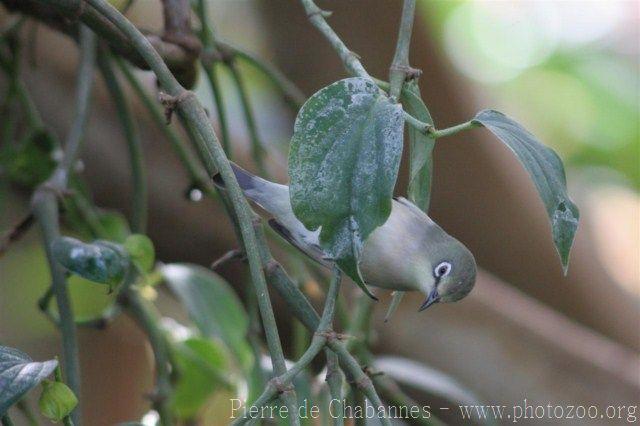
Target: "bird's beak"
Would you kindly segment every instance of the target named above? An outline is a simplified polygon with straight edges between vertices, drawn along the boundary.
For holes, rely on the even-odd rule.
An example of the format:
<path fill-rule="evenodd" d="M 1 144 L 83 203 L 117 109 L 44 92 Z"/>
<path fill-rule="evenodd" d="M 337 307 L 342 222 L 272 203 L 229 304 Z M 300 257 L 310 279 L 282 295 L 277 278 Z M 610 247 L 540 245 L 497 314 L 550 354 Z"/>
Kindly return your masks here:
<path fill-rule="evenodd" d="M 440 300 L 440 296 L 438 293 L 436 288 L 434 288 L 430 293 L 424 303 L 420 306 L 419 311 L 420 312 L 426 309 L 432 305 L 439 302 Z"/>

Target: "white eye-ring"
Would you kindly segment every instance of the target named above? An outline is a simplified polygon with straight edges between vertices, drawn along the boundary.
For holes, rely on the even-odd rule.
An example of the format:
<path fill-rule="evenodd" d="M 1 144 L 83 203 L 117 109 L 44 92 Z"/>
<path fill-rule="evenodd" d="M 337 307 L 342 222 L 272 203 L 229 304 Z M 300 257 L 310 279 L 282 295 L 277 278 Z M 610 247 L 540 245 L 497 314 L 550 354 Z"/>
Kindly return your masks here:
<path fill-rule="evenodd" d="M 451 271 L 452 267 L 451 263 L 447 262 L 448 261 L 443 261 L 436 266 L 434 270 L 434 277 L 439 278 L 447 276 Z"/>

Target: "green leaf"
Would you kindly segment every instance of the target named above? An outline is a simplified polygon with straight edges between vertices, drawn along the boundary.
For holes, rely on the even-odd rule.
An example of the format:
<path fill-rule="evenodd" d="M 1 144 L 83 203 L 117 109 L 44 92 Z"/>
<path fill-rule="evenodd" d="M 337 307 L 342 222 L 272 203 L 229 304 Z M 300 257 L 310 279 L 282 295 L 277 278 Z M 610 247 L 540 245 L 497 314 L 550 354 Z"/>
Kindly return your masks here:
<path fill-rule="evenodd" d="M 73 238 L 62 237 L 52 243 L 52 249 L 55 259 L 67 270 L 91 281 L 108 285 L 112 289 L 122 281 L 129 267 L 129 261 L 125 252 L 117 245 L 107 241 L 97 240 L 92 243 L 88 244 Z"/>
<path fill-rule="evenodd" d="M 15 146 L 10 145 L 3 151 L 0 161 L 5 166 L 9 180 L 21 186 L 28 188 L 33 188 L 47 179 L 51 174 L 56 166 L 53 154 L 58 145 L 56 140 L 46 129 L 37 129 L 28 134 Z"/>
<path fill-rule="evenodd" d="M 414 395 L 416 390 L 421 400 L 431 400 L 435 397 L 439 400 L 451 401 L 453 407 L 459 404 L 468 405 L 482 405 L 483 403 L 474 393 L 463 385 L 459 383 L 453 378 L 442 372 L 413 360 L 392 356 L 383 356 L 375 359 L 374 364 L 375 368 L 380 371 L 384 371 L 385 375 L 397 382 L 403 388 L 409 388 L 413 390 Z M 481 424 L 494 424 L 491 418 Z"/>
<path fill-rule="evenodd" d="M 46 381 L 42 382 L 43 390 L 38 403 L 41 414 L 47 418 L 55 422 L 60 421 L 65 417 L 69 415 L 77 405 L 78 401 L 75 395 L 67 385 L 61 382 Z"/>
<path fill-rule="evenodd" d="M 3 346 L 0 346 L 0 416 L 4 414 L 9 408 L 13 404 L 20 400 L 23 395 L 38 384 L 53 372 L 57 365 L 57 360 L 52 360 L 41 362 L 35 362 L 27 355 L 19 350 Z"/>
<path fill-rule="evenodd" d="M 360 253 L 365 240 L 373 230 L 385 222 L 391 212 L 391 199 L 397 176 L 402 151 L 403 121 L 402 110 L 399 104 L 394 104 L 371 80 L 360 78 L 348 78 L 329 85 L 315 94 L 303 105 L 296 119 L 289 158 L 290 193 L 293 210 L 298 219 L 311 231 L 321 227 L 320 242 L 327 254 L 337 261 L 339 266 L 370 295 L 363 282 L 358 267 Z"/>
<path fill-rule="evenodd" d="M 579 212 L 577 207 L 570 199 L 567 192 L 565 172 L 561 159 L 553 150 L 540 143 L 533 135 L 512 119 L 497 111 L 491 110 L 483 110 L 476 115 L 473 121 L 482 125 L 490 131 L 512 150 L 529 174 L 534 183 L 545 206 L 551 223 L 554 242 L 563 266 L 564 273 L 567 273 L 569 255 L 578 225 L 579 219 Z"/>
<path fill-rule="evenodd" d="M 410 144 L 410 174 L 408 188 L 408 196 L 411 201 L 427 213 L 428 211 L 430 200 L 432 180 L 433 160 L 433 151 L 435 144 L 435 139 L 423 133 L 411 126 L 408 126 L 408 133 Z M 420 91 L 417 82 L 414 80 L 405 85 L 401 95 L 401 101 L 406 111 L 411 115 L 421 121 L 428 124 L 433 125 L 433 121 L 427 108 L 420 96 Z"/>
<path fill-rule="evenodd" d="M 125 240 L 131 233 L 128 223 L 125 217 L 120 212 L 105 210 L 100 210 L 98 213 L 98 220 L 105 233 L 105 234 L 102 238 L 119 243 L 123 243 Z"/>
<path fill-rule="evenodd" d="M 216 337 L 222 340 L 237 358 L 244 371 L 248 371 L 253 363 L 253 356 L 250 348 L 246 340 L 249 324 L 248 316 L 236 294 L 225 280 L 213 272 L 201 266 L 188 264 L 169 264 L 162 267 L 162 273 L 168 285 L 186 308 L 191 319 L 203 335 L 209 337 Z"/>
<path fill-rule="evenodd" d="M 153 268 L 155 260 L 155 252 L 153 244 L 150 238 L 145 235 L 139 234 L 134 234 L 127 237 L 123 245 L 125 249 L 129 254 L 132 262 L 143 272 L 148 272 Z"/>
<path fill-rule="evenodd" d="M 216 389 L 220 387 L 231 388 L 227 374 L 227 366 L 228 362 L 225 350 L 212 341 L 201 338 L 190 338 L 174 345 L 174 354 L 179 373 L 178 380 L 175 386 L 171 402 L 173 408 L 178 416 L 183 419 L 189 419 L 196 415 Z"/>

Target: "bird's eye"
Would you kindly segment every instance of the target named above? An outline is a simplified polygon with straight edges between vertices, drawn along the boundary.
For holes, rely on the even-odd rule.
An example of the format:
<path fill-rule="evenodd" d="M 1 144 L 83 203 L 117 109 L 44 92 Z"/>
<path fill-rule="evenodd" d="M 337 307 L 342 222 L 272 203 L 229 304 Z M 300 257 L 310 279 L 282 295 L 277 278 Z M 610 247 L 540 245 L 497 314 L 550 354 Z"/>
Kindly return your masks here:
<path fill-rule="evenodd" d="M 434 272 L 435 277 L 440 278 L 446 276 L 451 272 L 452 266 L 449 262 L 444 261 L 440 263 L 435 267 Z"/>

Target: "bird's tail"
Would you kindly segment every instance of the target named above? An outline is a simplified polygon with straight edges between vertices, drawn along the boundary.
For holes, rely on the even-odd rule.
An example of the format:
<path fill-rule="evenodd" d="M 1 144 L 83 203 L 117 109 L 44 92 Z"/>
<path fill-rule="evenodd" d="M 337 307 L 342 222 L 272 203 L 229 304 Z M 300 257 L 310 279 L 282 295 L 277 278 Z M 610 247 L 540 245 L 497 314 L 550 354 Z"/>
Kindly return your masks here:
<path fill-rule="evenodd" d="M 288 189 L 286 186 L 271 182 L 253 174 L 234 163 L 230 162 L 231 166 L 239 185 L 246 197 L 259 205 L 264 209 L 272 214 L 277 215 L 281 207 L 282 202 L 288 202 Z M 219 173 L 212 177 L 213 183 L 220 188 L 225 189 L 225 184 Z"/>
<path fill-rule="evenodd" d="M 259 177 L 254 175 L 248 171 L 239 166 L 233 162 L 229 162 L 241 189 L 245 191 L 253 189 L 257 186 L 268 184 L 269 182 Z M 225 184 L 219 172 L 212 178 L 214 184 L 220 188 L 225 189 Z"/>

